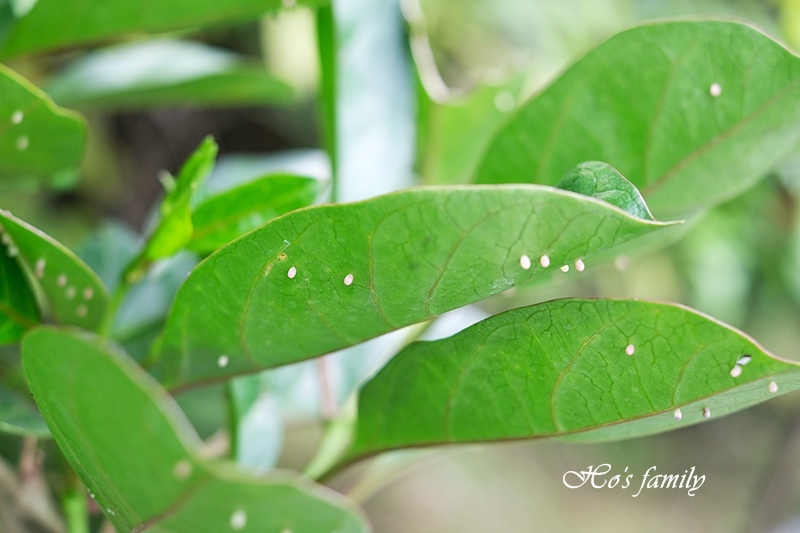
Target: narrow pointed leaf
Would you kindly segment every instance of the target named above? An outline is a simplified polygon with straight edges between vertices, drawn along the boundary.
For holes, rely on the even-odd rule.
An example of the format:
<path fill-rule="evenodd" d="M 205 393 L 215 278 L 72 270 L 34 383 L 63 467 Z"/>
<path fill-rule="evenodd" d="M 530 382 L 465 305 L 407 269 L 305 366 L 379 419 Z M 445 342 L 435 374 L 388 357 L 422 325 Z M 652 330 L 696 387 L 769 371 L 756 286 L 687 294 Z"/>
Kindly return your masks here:
<path fill-rule="evenodd" d="M 285 175 L 267 176 L 211 197 L 195 208 L 191 215 L 194 231 L 188 248 L 200 252 L 211 252 L 249 231 L 280 215 L 312 204 L 319 193 L 319 183 L 316 179 Z"/>
<path fill-rule="evenodd" d="M 496 294 L 560 266 L 661 228 L 664 224 L 637 218 L 605 202 L 545 186 L 502 186 L 411 189 L 352 204 L 313 207 L 286 214 L 219 250 L 196 268 L 181 289 L 168 319 L 156 373 L 169 387 L 188 382 L 213 379 L 286 364 L 332 352 Z M 541 255 L 547 255 L 547 268 L 540 265 Z"/>
<path fill-rule="evenodd" d="M 101 324 L 106 310 L 108 297 L 105 287 L 95 273 L 69 250 L 48 235 L 13 216 L 8 212 L 0 209 L 0 223 L 10 241 L 7 246 L 13 250 L 13 255 L 32 275 L 41 288 L 53 318 L 59 323 L 79 326 L 86 329 L 95 329 Z"/>
<path fill-rule="evenodd" d="M 200 531 L 283 531 L 288 529 L 297 533 L 314 533 L 326 531 L 361 532 L 368 529 L 356 510 L 324 489 L 298 477 L 277 474 L 256 479 L 234 470 L 230 465 L 201 458 L 200 441 L 170 397 L 131 360 L 111 346 L 91 337 L 53 329 L 39 329 L 28 335 L 23 346 L 23 361 L 26 375 L 41 411 L 61 449 L 118 531 L 188 533 Z"/>
<path fill-rule="evenodd" d="M 192 0 L 174 0 L 166 2 L 143 3 L 137 0 L 119 0 L 110 3 L 104 0 L 84 0 L 79 7 L 73 3 L 60 0 L 38 0 L 30 12 L 13 22 L 5 36 L 0 35 L 0 57 L 4 57 L 99 41 L 129 33 L 162 32 L 257 18 L 282 6 L 281 0 L 228 0 L 224 2 L 198 3 Z M 314 6 L 326 3 L 325 0 L 302 0 L 298 3 Z"/>
<path fill-rule="evenodd" d="M 712 21 L 674 21 L 641 26 L 616 35 L 577 62 L 543 92 L 517 110 L 509 121 L 497 132 L 479 166 L 476 178 L 479 183 L 525 182 L 554 184 L 571 168 L 582 161 L 599 160 L 611 164 L 636 185 L 658 217 L 680 216 L 731 198 L 757 181 L 800 142 L 800 60 L 783 46 L 753 28 L 739 23 Z"/>
<path fill-rule="evenodd" d="M 356 438 L 348 459 L 393 449 L 444 444 L 549 437 L 560 437 L 586 441 L 616 440 L 676 429 L 736 411 L 800 387 L 800 367 L 794 363 L 778 359 L 740 331 L 683 306 L 639 301 L 566 299 L 512 310 L 485 320 L 449 338 L 438 341 L 413 343 L 388 363 L 360 392 Z"/>
<path fill-rule="evenodd" d="M 45 90 L 59 104 L 74 107 L 99 109 L 135 109 L 159 106 L 184 106 L 259 105 L 288 102 L 292 96 L 292 88 L 264 70 L 263 65 L 248 63 L 235 54 L 196 42 L 161 39 L 116 46 L 90 54 L 70 65 L 47 84 Z"/>
<path fill-rule="evenodd" d="M 0 246 L 0 345 L 17 342 L 25 331 L 39 322 L 39 315 L 35 298 L 16 259 L 8 255 L 9 248 L 3 242 L 4 246 Z M 2 233 L 2 240 L 11 240 Z"/>
<path fill-rule="evenodd" d="M 29 82 L 3 65 L 0 65 L 0 148 L 0 177 L 11 176 L 44 176 L 77 166 L 82 156 L 86 137 L 85 124 L 79 116 L 54 105 L 50 98 Z"/>
<path fill-rule="evenodd" d="M 143 252 L 143 257 L 148 260 L 153 260 L 173 255 L 185 247 L 191 240 L 193 233 L 191 202 L 194 191 L 209 175 L 213 167 L 218 150 L 217 144 L 211 137 L 207 137 L 184 164 L 177 178 L 163 200 L 161 206 L 161 219 L 149 240 Z"/>

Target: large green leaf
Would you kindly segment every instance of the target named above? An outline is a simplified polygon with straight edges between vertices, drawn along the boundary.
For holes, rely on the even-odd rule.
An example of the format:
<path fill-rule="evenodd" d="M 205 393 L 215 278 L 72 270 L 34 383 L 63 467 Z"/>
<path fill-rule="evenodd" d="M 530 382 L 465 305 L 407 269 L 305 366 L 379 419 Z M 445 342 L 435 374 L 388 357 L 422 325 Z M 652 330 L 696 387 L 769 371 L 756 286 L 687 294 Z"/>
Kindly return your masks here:
<path fill-rule="evenodd" d="M 103 341 L 76 333 L 42 328 L 28 334 L 23 346 L 23 363 L 31 389 L 56 441 L 109 519 L 119 531 L 177 533 L 205 531 L 231 531 L 316 533 L 334 531 L 359 532 L 368 530 L 359 514 L 346 503 L 307 481 L 287 474 L 255 479 L 233 469 L 231 465 L 201 458 L 200 442 L 171 398 L 131 360 Z"/>
<path fill-rule="evenodd" d="M 102 40 L 128 33 L 159 32 L 255 18 L 281 7 L 282 0 L 227 0 L 223 2 L 198 2 L 191 0 L 174 0 L 167 2 L 143 3 L 136 0 L 119 0 L 112 2 L 101 0 L 83 0 L 78 4 L 61 0 L 38 0 L 32 10 L 12 24 L 4 40 L 0 37 L 0 58 Z M 300 0 L 304 5 L 322 5 L 326 0 Z"/>
<path fill-rule="evenodd" d="M 44 90 L 59 104 L 73 107 L 125 109 L 160 106 L 183 106 L 258 105 L 289 102 L 293 91 L 288 85 L 267 73 L 261 65 L 248 63 L 235 54 L 196 42 L 164 39 L 140 42 L 118 46 L 96 52 L 77 60 L 48 83 Z"/>
<path fill-rule="evenodd" d="M 6 211 L 0 209 L 0 224 L 9 240 L 8 247 L 13 256 L 32 274 L 30 279 L 35 279 L 41 289 L 51 315 L 59 323 L 79 326 L 86 329 L 95 329 L 100 325 L 104 317 L 108 301 L 107 291 L 96 274 L 68 249 L 41 231 L 18 219 Z"/>
<path fill-rule="evenodd" d="M 0 345 L 13 343 L 19 340 L 25 331 L 39 322 L 39 315 L 35 298 L 16 259 L 10 256 L 8 252 L 15 253 L 15 246 L 2 230 L 4 226 L 0 225 L 0 238 L 9 241 L 8 245 L 0 246 Z"/>
<path fill-rule="evenodd" d="M 200 252 L 211 252 L 249 231 L 280 215 L 312 204 L 319 193 L 319 183 L 316 179 L 286 175 L 272 175 L 261 178 L 211 197 L 195 208 L 191 215 L 194 231 L 188 248 Z"/>
<path fill-rule="evenodd" d="M 643 193 L 654 213 L 662 217 L 680 215 L 729 199 L 751 185 L 800 142 L 800 60 L 784 47 L 750 27 L 733 22 L 691 21 L 658 23 L 635 28 L 615 36 L 584 57 L 533 100 L 523 105 L 497 133 L 478 168 L 477 181 L 482 183 L 523 182 L 554 184 L 573 166 L 587 160 L 603 160 L 618 169 Z"/>
<path fill-rule="evenodd" d="M 76 166 L 81 160 L 86 136 L 85 125 L 79 116 L 54 105 L 50 98 L 20 76 L 4 66 L 0 65 L 0 148 L 0 175 L 29 176 L 38 176 L 51 174 L 57 171 Z"/>
<path fill-rule="evenodd" d="M 523 185 L 411 189 L 352 204 L 313 207 L 286 214 L 219 250 L 196 268 L 182 287 L 172 309 L 162 341 L 158 375 L 170 388 L 185 382 L 213 379 L 290 363 L 338 350 L 495 294 L 571 262 L 663 227 L 661 223 L 639 219 L 603 201 L 545 186 Z"/>
<path fill-rule="evenodd" d="M 550 437 L 587 441 L 622 439 L 670 430 L 724 415 L 800 387 L 800 369 L 797 364 L 777 359 L 746 335 L 707 316 L 678 305 L 635 301 L 567 299 L 516 309 L 491 317 L 449 338 L 438 341 L 413 343 L 388 363 L 360 392 L 356 438 L 349 459 L 392 449 L 450 443 Z"/>

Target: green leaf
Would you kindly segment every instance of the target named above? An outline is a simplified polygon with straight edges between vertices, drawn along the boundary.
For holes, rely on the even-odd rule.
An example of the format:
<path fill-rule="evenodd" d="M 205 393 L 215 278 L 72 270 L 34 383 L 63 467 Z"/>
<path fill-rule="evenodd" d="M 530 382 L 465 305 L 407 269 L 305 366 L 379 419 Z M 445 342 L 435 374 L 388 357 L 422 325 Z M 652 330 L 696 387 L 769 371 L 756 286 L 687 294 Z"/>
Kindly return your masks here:
<path fill-rule="evenodd" d="M 129 33 L 158 32 L 212 25 L 257 18 L 282 6 L 281 0 L 228 0 L 224 2 L 199 3 L 192 0 L 176 0 L 146 4 L 133 0 L 118 0 L 112 3 L 101 0 L 85 0 L 79 5 L 61 0 L 38 0 L 32 11 L 12 25 L 4 41 L 0 40 L 0 57 L 4 57 L 76 45 L 118 37 Z M 299 0 L 301 4 L 313 6 L 325 4 L 325 0 Z"/>
<path fill-rule="evenodd" d="M 0 209 L 0 223 L 10 241 L 8 247 L 17 260 L 31 273 L 33 278 L 41 289 L 53 317 L 58 323 L 79 326 L 85 329 L 96 329 L 101 323 L 104 317 L 108 302 L 106 289 L 96 274 L 73 253 L 51 237 L 15 217 L 8 212 Z"/>
<path fill-rule="evenodd" d="M 79 116 L 54 105 L 50 98 L 22 77 L 0 64 L 0 160 L 0 176 L 44 176 L 76 166 L 82 158 L 86 135 L 85 124 Z"/>
<path fill-rule="evenodd" d="M 331 493 L 300 478 L 288 474 L 255 479 L 233 469 L 231 465 L 203 458 L 200 452 L 201 443 L 171 398 L 131 360 L 100 340 L 81 334 L 42 328 L 29 333 L 23 345 L 23 365 L 33 393 L 57 443 L 117 530 L 186 533 L 201 531 L 281 531 L 288 529 L 297 533 L 315 533 L 325 531 L 360 532 L 368 529 L 357 511 Z"/>
<path fill-rule="evenodd" d="M 319 193 L 319 183 L 316 179 L 286 175 L 272 175 L 261 178 L 212 197 L 200 204 L 191 214 L 194 232 L 188 248 L 202 253 L 211 252 L 249 231 L 280 215 L 312 204 Z"/>
<path fill-rule="evenodd" d="M 644 200 L 636 187 L 615 169 L 606 163 L 592 161 L 582 163 L 570 171 L 556 184 L 557 188 L 593 197 L 606 202 L 623 210 L 636 217 L 649 220 L 655 220 L 649 210 Z"/>
<path fill-rule="evenodd" d="M 533 100 L 523 105 L 497 133 L 477 170 L 478 183 L 526 182 L 554 184 L 571 168 L 582 161 L 599 160 L 613 165 L 641 191 L 653 212 L 662 217 L 682 215 L 730 199 L 752 185 L 800 142 L 800 60 L 783 46 L 752 28 L 738 23 L 711 21 L 693 22 L 684 21 L 659 23 L 634 28 L 615 36 L 585 56 Z"/>
<path fill-rule="evenodd" d="M 157 373 L 168 386 L 213 379 L 291 363 L 335 351 L 496 294 L 550 270 L 663 227 L 661 223 L 639 219 L 598 200 L 542 185 L 411 189 L 352 204 L 313 207 L 284 215 L 216 252 L 195 269 L 180 290 L 165 327 Z M 549 268 L 540 267 L 540 256 L 546 255 Z"/>
<path fill-rule="evenodd" d="M 191 202 L 194 191 L 208 176 L 212 169 L 218 150 L 216 142 L 210 137 L 206 137 L 200 145 L 184 164 L 176 181 L 167 185 L 168 189 L 160 209 L 161 218 L 156 228 L 153 232 L 142 254 L 146 260 L 153 260 L 173 255 L 185 247 L 192 240 L 193 230 Z"/>
<path fill-rule="evenodd" d="M 50 433 L 42 417 L 30 401 L 26 400 L 23 396 L 0 385 L 0 432 L 22 436 L 34 436 L 40 438 L 49 438 Z"/>
<path fill-rule="evenodd" d="M 267 73 L 261 65 L 248 63 L 235 54 L 196 42 L 163 39 L 122 45 L 89 54 L 71 64 L 48 83 L 45 89 L 55 101 L 63 105 L 74 107 L 112 109 L 133 109 L 160 106 L 195 106 L 259 105 L 289 102 L 293 90 L 286 84 Z"/>
<path fill-rule="evenodd" d="M 440 103 L 430 100 L 427 120 L 424 126 L 426 139 L 424 151 L 421 155 L 421 171 L 424 182 L 432 184 L 453 184 L 467 182 L 473 174 L 482 154 L 498 128 L 506 120 L 515 106 L 521 92 L 523 79 L 517 78 L 500 87 L 490 86 L 479 87 L 469 94 L 449 102 Z"/>
<path fill-rule="evenodd" d="M 35 298 L 16 259 L 8 255 L 9 250 L 13 253 L 15 249 L 13 245 L 9 247 L 0 247 L 0 345 L 17 342 L 26 330 L 39 323 L 40 319 Z M 2 231 L 2 225 L 0 229 L 4 246 L 9 239 Z"/>
<path fill-rule="evenodd" d="M 566 299 L 515 309 L 490 318 L 440 342 L 415 342 L 389 362 L 360 392 L 356 439 L 349 454 L 350 459 L 393 449 L 454 443 L 549 437 L 560 437 L 584 441 L 617 440 L 676 429 L 739 410 L 777 395 L 800 388 L 800 370 L 796 364 L 776 358 L 746 335 L 707 316 L 679 305 L 632 301 Z"/>

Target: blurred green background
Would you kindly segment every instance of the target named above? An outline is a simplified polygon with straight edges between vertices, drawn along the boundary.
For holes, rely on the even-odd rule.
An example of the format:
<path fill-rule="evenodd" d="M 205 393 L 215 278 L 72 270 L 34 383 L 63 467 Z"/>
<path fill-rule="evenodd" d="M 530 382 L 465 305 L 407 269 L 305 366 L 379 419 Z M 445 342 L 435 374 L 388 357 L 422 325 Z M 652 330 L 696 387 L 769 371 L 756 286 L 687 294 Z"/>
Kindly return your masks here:
<path fill-rule="evenodd" d="M 83 112 L 89 122 L 89 149 L 79 172 L 61 174 L 49 183 L 0 181 L 0 203 L 81 253 L 94 268 L 114 273 L 145 228 L 162 188 L 157 176 L 164 170 L 174 173 L 203 137 L 212 133 L 221 145 L 221 160 L 207 187 L 211 193 L 271 171 L 290 171 L 329 180 L 332 166 L 322 147 L 317 101 L 320 81 L 313 11 L 299 7 L 255 21 L 155 37 L 135 36 L 110 44 L 13 59 L 7 64 L 50 93 L 57 103 Z M 661 531 L 705 532 L 800 531 L 800 396 L 790 395 L 735 415 L 659 436 L 607 444 L 581 445 L 549 441 L 448 448 L 411 456 L 396 453 L 334 481 L 335 487 L 363 503 L 377 533 Z M 614 33 L 652 18 L 685 16 L 732 17 L 748 20 L 793 48 L 800 47 L 800 0 L 403 0 L 399 6 L 386 0 L 357 0 L 341 7 L 337 160 L 340 200 L 359 199 L 417 183 L 465 183 L 488 136 L 520 101 L 538 91 L 572 61 Z M 428 338 L 444 336 L 499 310 L 562 296 L 632 297 L 685 303 L 740 328 L 782 357 L 800 359 L 800 151 L 747 194 L 689 221 L 670 245 L 624 251 L 611 263 L 551 277 L 441 319 L 427 333 Z M 303 468 L 321 435 L 321 393 L 312 362 L 265 373 L 264 399 L 253 466 Z M 134 355 L 144 354 L 179 283 L 198 258 L 186 254 L 167 262 L 129 304 L 121 340 Z M 628 467 L 635 481 L 652 465 L 661 473 L 681 473 L 692 466 L 707 479 L 693 498 L 681 490 L 650 490 L 633 499 L 631 490 L 567 489 L 562 482 L 563 473 L 609 462 L 615 472 Z M 403 335 L 395 335 L 329 358 L 333 394 L 341 405 L 359 382 L 389 355 Z M 224 447 L 225 402 L 222 389 L 211 387 L 178 398 L 202 436 Z M 17 462 L 22 441 L 2 435 L 0 447 L 7 463 Z M 13 360 L 13 350 L 3 349 L 3 360 Z"/>

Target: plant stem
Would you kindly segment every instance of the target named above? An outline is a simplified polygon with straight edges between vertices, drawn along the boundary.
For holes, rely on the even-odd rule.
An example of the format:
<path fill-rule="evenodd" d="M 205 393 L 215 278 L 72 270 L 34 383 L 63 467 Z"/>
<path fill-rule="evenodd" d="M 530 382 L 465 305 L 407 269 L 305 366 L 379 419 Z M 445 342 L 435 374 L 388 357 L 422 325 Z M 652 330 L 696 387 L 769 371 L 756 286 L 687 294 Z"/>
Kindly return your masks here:
<path fill-rule="evenodd" d="M 62 503 L 67 522 L 67 529 L 68 533 L 90 533 L 88 514 L 88 507 L 85 495 L 79 480 L 73 471 L 70 471 L 67 478 L 68 485 L 61 497 Z"/>
<path fill-rule="evenodd" d="M 323 134 L 323 144 L 328 154 L 331 167 L 331 202 L 336 202 L 338 198 L 338 158 L 337 153 L 338 149 L 336 131 L 337 127 L 336 112 L 336 96 L 337 92 L 336 71 L 336 55 L 337 48 L 336 29 L 332 3 L 317 10 L 317 42 L 321 76 L 321 87 L 319 103 L 320 109 L 320 123 Z"/>

